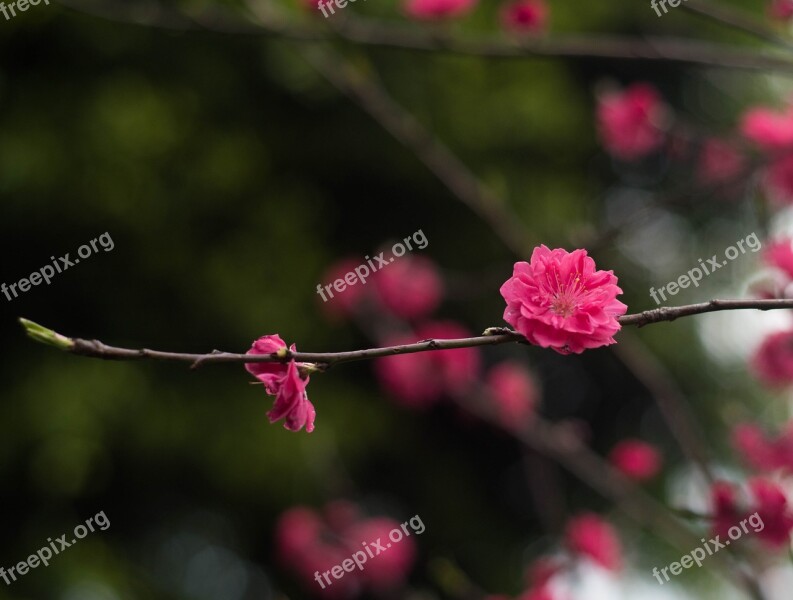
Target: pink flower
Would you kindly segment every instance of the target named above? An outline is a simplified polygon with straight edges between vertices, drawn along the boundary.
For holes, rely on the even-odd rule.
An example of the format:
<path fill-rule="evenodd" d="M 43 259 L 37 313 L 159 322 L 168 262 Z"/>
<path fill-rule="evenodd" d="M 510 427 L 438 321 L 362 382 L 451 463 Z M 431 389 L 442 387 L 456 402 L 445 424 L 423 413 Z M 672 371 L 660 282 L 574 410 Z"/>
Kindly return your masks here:
<path fill-rule="evenodd" d="M 441 302 L 443 295 L 443 282 L 437 268 L 431 260 L 421 256 L 409 256 L 398 259 L 376 274 L 374 281 L 383 304 L 397 316 L 404 319 L 417 319 L 429 315 Z"/>
<path fill-rule="evenodd" d="M 314 511 L 304 507 L 293 507 L 279 517 L 275 530 L 275 539 L 278 556 L 287 564 L 295 562 L 313 545 L 319 540 L 322 524 L 321 520 Z"/>
<path fill-rule="evenodd" d="M 782 489 L 775 483 L 767 480 L 757 478 L 749 481 L 749 487 L 754 499 L 753 512 L 757 512 L 764 525 L 763 529 L 756 532 L 757 536 L 769 546 L 773 548 L 780 548 L 789 544 L 790 533 L 793 528 L 793 516 L 788 505 L 788 501 Z"/>
<path fill-rule="evenodd" d="M 517 32 L 537 33 L 545 30 L 547 26 L 548 16 L 549 11 L 547 5 L 544 0 L 517 0 L 503 5 L 501 12 L 501 20 L 502 24 L 505 29 Z"/>
<path fill-rule="evenodd" d="M 704 144 L 699 158 L 698 173 L 699 180 L 706 185 L 717 185 L 731 181 L 741 172 L 744 166 L 744 157 L 736 147 L 728 142 L 715 138 L 710 138 Z"/>
<path fill-rule="evenodd" d="M 762 343 L 752 359 L 752 366 L 755 373 L 762 382 L 773 387 L 783 387 L 793 382 L 793 331 L 788 330 L 774 333 L 768 336 Z"/>
<path fill-rule="evenodd" d="M 772 17 L 781 20 L 787 20 L 793 17 L 793 0 L 772 0 L 769 8 L 769 12 Z"/>
<path fill-rule="evenodd" d="M 627 306 L 615 298 L 622 292 L 612 271 L 597 271 L 593 260 L 581 249 L 569 253 L 562 249 L 551 250 L 543 245 L 534 250 L 530 263 L 522 262 L 515 263 L 513 276 L 501 286 L 500 292 L 508 304 L 503 318 L 530 342 L 539 346 L 551 348 L 562 354 L 580 353 L 585 350 L 615 343 L 613 336 L 621 327 L 616 318 L 626 312 Z"/>
<path fill-rule="evenodd" d="M 429 406 L 438 400 L 445 394 L 454 396 L 463 392 L 475 381 L 478 375 L 480 362 L 479 351 L 475 348 L 464 348 L 460 349 L 435 351 L 420 354 L 416 353 L 382 358 L 375 361 L 375 370 L 381 384 L 404 406 L 416 408 Z M 450 339 L 471 337 L 471 333 L 456 323 L 445 321 L 426 324 L 416 330 L 416 335 L 406 335 L 394 336 L 385 340 L 384 345 L 389 346 L 407 344 L 426 339 Z"/>
<path fill-rule="evenodd" d="M 747 423 L 738 425 L 734 428 L 732 436 L 733 444 L 736 449 L 747 462 L 755 468 L 762 471 L 772 471 L 778 469 L 786 469 L 793 470 L 793 422 L 791 422 L 785 430 L 775 437 L 768 436 L 756 425 Z"/>
<path fill-rule="evenodd" d="M 643 481 L 653 478 L 660 470 L 662 461 L 660 453 L 655 447 L 640 440 L 623 440 L 614 447 L 609 456 L 610 462 L 626 476 L 637 481 Z"/>
<path fill-rule="evenodd" d="M 533 415 L 539 399 L 539 391 L 535 379 L 527 369 L 518 363 L 512 362 L 504 362 L 492 368 L 487 375 L 487 385 L 497 409 L 498 416 L 503 426 L 507 428 L 519 428 L 527 422 Z"/>
<path fill-rule="evenodd" d="M 568 521 L 565 533 L 566 544 L 570 551 L 590 559 L 606 569 L 614 571 L 621 569 L 621 544 L 612 526 L 593 513 L 584 513 Z"/>
<path fill-rule="evenodd" d="M 637 83 L 620 92 L 608 93 L 599 100 L 597 111 L 598 128 L 601 140 L 607 152 L 622 160 L 631 161 L 643 158 L 660 148 L 664 140 L 664 133 L 661 128 L 666 109 L 656 89 L 649 84 Z"/>
<path fill-rule="evenodd" d="M 472 10 L 475 5 L 477 0 L 406 0 L 404 6 L 404 10 L 409 17 L 419 20 L 438 20 L 455 18 L 463 16 Z"/>
<path fill-rule="evenodd" d="M 245 363 L 245 368 L 263 383 L 267 394 L 276 396 L 273 407 L 267 414 L 269 421 L 273 423 L 285 418 L 284 428 L 293 431 L 299 431 L 304 427 L 308 433 L 314 431 L 315 409 L 307 397 L 306 388 L 310 378 L 301 376 L 296 362 L 292 360 L 287 363 Z M 252 355 L 271 354 L 286 349 L 286 343 L 277 335 L 267 335 L 256 340 L 247 354 Z M 291 350 L 296 351 L 293 343 Z"/>
<path fill-rule="evenodd" d="M 350 273 L 354 273 L 356 268 L 360 266 L 361 260 L 348 257 L 333 264 L 322 276 L 321 281 L 326 282 L 318 287 L 318 299 L 321 303 L 323 311 L 331 318 L 339 318 L 348 317 L 356 312 L 371 294 L 371 286 L 368 288 L 356 278 L 350 278 L 345 282 L 345 277 Z M 350 285 L 347 281 L 355 281 Z M 334 284 L 338 282 L 338 286 L 334 288 Z M 329 285 L 330 289 L 326 289 L 325 285 Z"/>

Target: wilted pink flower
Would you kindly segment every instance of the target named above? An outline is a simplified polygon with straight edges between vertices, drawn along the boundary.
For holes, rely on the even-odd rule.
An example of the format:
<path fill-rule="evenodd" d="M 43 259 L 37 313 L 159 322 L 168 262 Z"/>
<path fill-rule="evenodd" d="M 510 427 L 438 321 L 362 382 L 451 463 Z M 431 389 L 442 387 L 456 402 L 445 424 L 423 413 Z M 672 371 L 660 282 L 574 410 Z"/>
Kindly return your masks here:
<path fill-rule="evenodd" d="M 626 312 L 627 306 L 615 298 L 622 292 L 612 271 L 597 271 L 593 261 L 582 248 L 569 253 L 562 249 L 551 250 L 543 245 L 534 250 L 530 263 L 520 262 L 515 264 L 512 277 L 500 287 L 500 292 L 508 304 L 503 318 L 530 342 L 539 346 L 551 348 L 562 354 L 580 353 L 585 350 L 615 343 L 613 336 L 621 327 L 616 318 Z"/>
<path fill-rule="evenodd" d="M 375 370 L 382 385 L 402 404 L 409 407 L 421 407 L 430 405 L 446 394 L 454 396 L 466 390 L 478 376 L 480 362 L 479 351 L 475 348 L 462 348 L 460 349 L 435 351 L 419 354 L 415 353 L 382 358 L 375 361 Z M 450 339 L 471 337 L 471 333 L 463 327 L 453 322 L 444 321 L 426 324 L 417 329 L 415 335 L 401 335 L 387 339 L 383 345 L 389 346 L 407 344 L 426 339 Z"/>
<path fill-rule="evenodd" d="M 789 544 L 791 530 L 793 530 L 793 517 L 785 493 L 775 482 L 757 478 L 749 481 L 749 486 L 754 502 L 749 512 L 758 514 L 763 524 L 763 529 L 756 531 L 756 535 L 771 548 L 780 548 Z"/>
<path fill-rule="evenodd" d="M 308 433 L 314 431 L 315 409 L 307 397 L 306 388 L 310 378 L 301 376 L 296 362 L 292 360 L 287 363 L 245 363 L 245 368 L 262 382 L 267 393 L 276 397 L 273 407 L 267 414 L 269 421 L 273 423 L 283 418 L 285 428 L 294 431 L 299 431 L 304 427 Z M 271 354 L 286 348 L 286 343 L 277 335 L 267 335 L 256 340 L 247 354 L 252 355 Z M 295 351 L 294 343 L 290 350 Z"/>
<path fill-rule="evenodd" d="M 606 569 L 614 571 L 621 569 L 622 558 L 621 545 L 616 533 L 612 526 L 593 513 L 584 513 L 568 521 L 565 533 L 565 542 L 570 551 L 590 559 Z"/>
<path fill-rule="evenodd" d="M 772 0 L 769 6 L 769 12 L 772 17 L 781 20 L 787 20 L 793 17 L 793 0 Z"/>
<path fill-rule="evenodd" d="M 318 289 L 318 300 L 321 304 L 323 311 L 329 316 L 333 318 L 347 317 L 355 313 L 372 293 L 372 286 L 367 287 L 366 282 L 362 283 L 357 277 L 351 277 L 345 281 L 345 277 L 351 273 L 355 273 L 355 269 L 361 265 L 361 260 L 349 257 L 332 264 L 323 275 L 321 280 L 330 286 L 330 290 L 326 289 L 322 283 Z M 336 281 L 340 281 L 345 285 L 339 284 L 338 288 L 344 290 L 340 292 L 333 286 Z M 353 280 L 353 284 L 348 283 Z"/>
<path fill-rule="evenodd" d="M 546 30 L 549 12 L 548 7 L 544 0 L 517 0 L 503 5 L 501 12 L 501 20 L 502 24 L 505 29 L 517 32 L 537 33 Z"/>
<path fill-rule="evenodd" d="M 744 166 L 744 157 L 736 147 L 728 142 L 715 138 L 710 138 L 703 144 L 699 158 L 698 171 L 699 180 L 705 185 L 716 185 L 731 181 L 740 173 Z"/>
<path fill-rule="evenodd" d="M 519 428 L 527 422 L 533 415 L 539 399 L 539 392 L 537 384 L 531 373 L 524 367 L 518 363 L 512 362 L 504 362 L 492 368 L 488 373 L 486 384 L 489 388 L 492 399 L 495 403 L 498 417 L 502 425 L 507 428 Z"/>
<path fill-rule="evenodd" d="M 443 281 L 435 265 L 430 259 L 420 256 L 406 256 L 390 264 L 377 273 L 374 279 L 377 290 L 384 305 L 397 316 L 404 319 L 418 319 L 426 316 L 436 309 L 443 297 Z"/>
<path fill-rule="evenodd" d="M 759 379 L 769 386 L 780 387 L 793 383 L 793 331 L 788 330 L 774 333 L 766 337 L 752 359 L 752 367 Z"/>
<path fill-rule="evenodd" d="M 418 20 L 438 20 L 455 18 L 460 17 L 468 13 L 475 5 L 477 0 L 405 0 L 404 9 L 408 16 Z"/>
<path fill-rule="evenodd" d="M 620 92 L 611 92 L 604 95 L 599 101 L 597 111 L 598 128 L 601 140 L 607 152 L 622 160 L 631 161 L 643 158 L 661 147 L 664 140 L 664 133 L 661 127 L 666 109 L 657 90 L 649 84 L 637 83 Z"/>
<path fill-rule="evenodd" d="M 626 476 L 637 481 L 644 481 L 652 478 L 660 471 L 662 460 L 661 455 L 655 447 L 643 441 L 630 439 L 621 441 L 613 448 L 609 455 L 610 462 Z"/>
<path fill-rule="evenodd" d="M 749 110 L 742 116 L 740 128 L 743 135 L 749 140 L 755 143 L 760 149 L 771 152 L 778 152 L 782 150 L 793 148 L 793 105 L 782 112 L 767 108 L 757 107 Z"/>

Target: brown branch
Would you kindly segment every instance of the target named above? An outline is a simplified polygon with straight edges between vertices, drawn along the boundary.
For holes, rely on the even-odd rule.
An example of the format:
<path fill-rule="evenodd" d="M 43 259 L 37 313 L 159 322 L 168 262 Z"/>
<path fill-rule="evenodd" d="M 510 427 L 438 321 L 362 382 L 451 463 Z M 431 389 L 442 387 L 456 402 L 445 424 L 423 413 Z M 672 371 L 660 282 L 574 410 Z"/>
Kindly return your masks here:
<path fill-rule="evenodd" d="M 82 0 L 59 0 L 65 5 L 75 10 L 122 22 L 179 30 L 202 30 L 235 35 L 269 36 L 298 41 L 339 39 L 364 46 L 384 47 L 426 52 L 438 52 L 490 58 L 588 58 L 633 61 L 665 62 L 703 67 L 778 71 L 793 74 L 793 60 L 785 56 L 722 44 L 667 37 L 653 37 L 635 38 L 623 36 L 558 35 L 541 39 L 516 41 L 501 34 L 441 34 L 413 23 L 398 23 L 374 19 L 345 18 L 334 31 L 317 24 L 296 22 L 275 14 L 268 14 L 266 21 L 257 23 L 241 20 L 238 16 L 217 10 L 203 15 L 188 16 L 158 4 L 143 2 L 124 4 L 117 2 L 104 2 L 100 5 Z"/>
<path fill-rule="evenodd" d="M 307 363 L 315 363 L 317 370 L 325 370 L 337 364 L 403 354 L 513 343 L 527 343 L 523 336 L 507 328 L 499 327 L 489 328 L 481 336 L 457 339 L 431 339 L 409 344 L 342 352 L 328 353 L 293 352 L 287 349 L 275 354 L 252 355 L 215 351 L 208 354 L 177 353 L 144 349 L 131 349 L 109 346 L 99 341 L 66 337 L 25 319 L 19 319 L 29 336 L 36 340 L 78 355 L 111 360 L 125 360 L 148 359 L 190 362 L 195 367 L 205 363 L 287 362 L 291 360 Z M 793 308 L 793 300 L 787 299 L 767 300 L 713 300 L 703 303 L 673 307 L 665 307 L 627 315 L 617 318 L 622 326 L 641 326 L 693 315 L 719 311 L 748 309 L 769 310 Z"/>
<path fill-rule="evenodd" d="M 757 19 L 745 11 L 704 0 L 687 0 L 680 8 L 699 15 L 738 31 L 751 35 L 766 42 L 778 45 L 789 50 L 793 48 L 793 44 L 790 40 L 780 36 L 763 21 Z"/>
<path fill-rule="evenodd" d="M 353 100 L 414 154 L 458 199 L 490 226 L 496 235 L 518 256 L 527 257 L 533 246 L 524 236 L 522 227 L 504 207 L 500 199 L 491 192 L 448 147 L 441 142 L 409 112 L 392 98 L 374 76 L 353 68 L 350 62 L 327 46 L 302 49 L 302 53 L 311 64 L 336 87 Z"/>

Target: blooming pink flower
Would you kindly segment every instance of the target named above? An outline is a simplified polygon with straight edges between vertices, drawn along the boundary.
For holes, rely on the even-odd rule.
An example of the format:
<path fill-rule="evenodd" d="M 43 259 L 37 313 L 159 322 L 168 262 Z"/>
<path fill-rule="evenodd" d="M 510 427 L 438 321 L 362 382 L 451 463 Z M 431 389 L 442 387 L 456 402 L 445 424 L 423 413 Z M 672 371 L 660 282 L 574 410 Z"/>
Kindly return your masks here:
<path fill-rule="evenodd" d="M 539 391 L 535 379 L 527 369 L 518 363 L 512 362 L 504 362 L 492 368 L 487 375 L 487 385 L 497 409 L 498 417 L 504 427 L 509 428 L 519 427 L 527 422 L 533 415 L 539 399 Z"/>
<path fill-rule="evenodd" d="M 749 486 L 754 500 L 753 509 L 749 512 L 757 512 L 764 525 L 763 529 L 756 532 L 757 536 L 770 547 L 779 548 L 789 544 L 791 530 L 793 530 L 793 517 L 786 496 L 780 487 L 772 481 L 757 478 L 749 481 Z"/>
<path fill-rule="evenodd" d="M 319 540 L 322 524 L 321 520 L 313 510 L 303 507 L 294 507 L 283 513 L 278 519 L 275 530 L 275 542 L 279 557 L 287 564 L 298 561 L 305 551 Z"/>
<path fill-rule="evenodd" d="M 356 279 L 354 284 L 350 285 L 345 281 L 345 276 L 361 265 L 361 260 L 347 257 L 331 265 L 323 275 L 321 280 L 331 286 L 329 290 L 323 289 L 322 294 L 318 294 L 318 300 L 321 304 L 323 310 L 330 318 L 339 318 L 348 317 L 356 312 L 371 294 L 371 286 L 367 287 Z M 332 286 L 338 280 L 345 284 L 343 289 L 341 284 L 337 287 L 344 290 L 340 292 Z"/>
<path fill-rule="evenodd" d="M 573 518 L 568 522 L 565 533 L 565 542 L 570 551 L 590 559 L 606 569 L 614 571 L 621 569 L 622 557 L 621 545 L 613 527 L 598 516 L 592 513 L 584 513 Z"/>
<path fill-rule="evenodd" d="M 793 105 L 782 111 L 776 111 L 772 109 L 761 107 L 752 108 L 743 115 L 740 127 L 742 134 L 764 151 L 775 152 L 793 148 Z"/>
<path fill-rule="evenodd" d="M 657 90 L 649 84 L 637 83 L 620 92 L 612 92 L 604 95 L 599 101 L 597 111 L 598 128 L 601 140 L 607 152 L 622 160 L 631 161 L 643 158 L 660 148 L 664 140 L 664 133 L 661 126 L 666 109 Z"/>
<path fill-rule="evenodd" d="M 284 428 L 293 431 L 299 431 L 304 427 L 308 433 L 314 431 L 315 410 L 313 404 L 308 400 L 306 389 L 310 378 L 301 376 L 296 362 L 292 360 L 287 363 L 245 363 L 246 369 L 263 383 L 267 394 L 276 396 L 273 407 L 267 414 L 269 421 L 273 423 L 285 418 Z M 255 340 L 247 355 L 271 354 L 286 348 L 286 343 L 277 335 L 267 335 Z M 290 350 L 295 351 L 294 343 Z"/>
<path fill-rule="evenodd" d="M 569 253 L 562 249 L 551 250 L 543 245 L 534 250 L 530 263 L 522 262 L 515 263 L 513 276 L 501 286 L 500 292 L 508 304 L 503 318 L 530 342 L 543 347 L 549 347 L 562 354 L 580 353 L 585 350 L 615 343 L 613 336 L 621 327 L 616 318 L 626 312 L 627 306 L 615 298 L 622 292 L 612 271 L 597 271 L 593 260 L 581 249 Z"/>
<path fill-rule="evenodd" d="M 772 0 L 769 6 L 769 12 L 772 17 L 781 20 L 787 20 L 793 17 L 793 0 Z"/>
<path fill-rule="evenodd" d="M 699 180 L 706 185 L 716 185 L 731 181 L 740 173 L 744 166 L 744 157 L 736 147 L 728 142 L 715 138 L 711 138 L 704 143 L 699 157 L 698 174 Z"/>
<path fill-rule="evenodd" d="M 782 387 L 793 382 L 793 331 L 788 330 L 774 333 L 768 336 L 762 343 L 752 359 L 752 366 L 755 373 L 765 384 L 774 387 Z"/>
<path fill-rule="evenodd" d="M 517 0 L 503 5 L 501 12 L 501 21 L 504 28 L 511 31 L 533 33 L 544 31 L 547 26 L 548 16 L 549 12 L 548 7 L 544 0 Z"/>
<path fill-rule="evenodd" d="M 404 406 L 416 408 L 428 406 L 438 400 L 445 394 L 454 396 L 463 392 L 477 379 L 480 363 L 480 357 L 477 348 L 462 348 L 461 349 L 434 351 L 420 355 L 415 353 L 387 357 L 379 359 L 375 362 L 375 371 L 381 384 Z M 426 324 L 417 329 L 415 335 L 404 335 L 394 336 L 385 340 L 384 345 L 389 346 L 407 344 L 426 339 L 450 339 L 471 337 L 471 333 L 463 327 L 453 322 L 444 321 Z"/>
<path fill-rule="evenodd" d="M 437 268 L 430 259 L 420 256 L 406 256 L 390 264 L 381 271 L 377 272 L 374 281 L 383 304 L 397 316 L 404 319 L 415 319 L 425 317 L 438 307 L 443 295 L 443 282 Z"/>
<path fill-rule="evenodd" d="M 640 440 L 623 440 L 614 447 L 609 455 L 610 462 L 626 476 L 637 481 L 643 481 L 652 478 L 660 471 L 662 459 L 659 451 L 651 445 Z"/>
<path fill-rule="evenodd" d="M 407 15 L 412 18 L 419 20 L 438 20 L 456 18 L 464 15 L 471 11 L 476 4 L 477 0 L 405 0 L 404 9 Z"/>

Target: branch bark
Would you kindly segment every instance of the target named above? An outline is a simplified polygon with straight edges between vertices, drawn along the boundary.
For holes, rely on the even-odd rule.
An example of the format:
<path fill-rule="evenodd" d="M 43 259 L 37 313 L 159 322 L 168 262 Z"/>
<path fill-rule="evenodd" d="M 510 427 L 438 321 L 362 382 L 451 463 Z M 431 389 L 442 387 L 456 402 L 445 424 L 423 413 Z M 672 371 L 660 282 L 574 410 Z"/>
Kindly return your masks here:
<path fill-rule="evenodd" d="M 36 340 L 78 355 L 109 360 L 129 360 L 148 359 L 190 362 L 194 368 L 206 363 L 287 362 L 293 360 L 304 363 L 314 363 L 316 370 L 324 370 L 341 363 L 412 353 L 514 343 L 528 343 L 522 335 L 508 328 L 500 327 L 489 328 L 480 336 L 456 339 L 431 339 L 409 344 L 341 352 L 320 353 L 284 351 L 267 355 L 251 355 L 216 351 L 206 354 L 180 353 L 145 349 L 132 349 L 109 346 L 99 341 L 67 337 L 25 319 L 19 319 L 29 336 Z M 673 307 L 664 307 L 618 317 L 621 326 L 642 326 L 653 323 L 674 321 L 678 318 L 718 311 L 751 309 L 762 310 L 793 309 L 793 299 L 774 299 L 770 300 L 713 300 L 703 303 Z"/>

